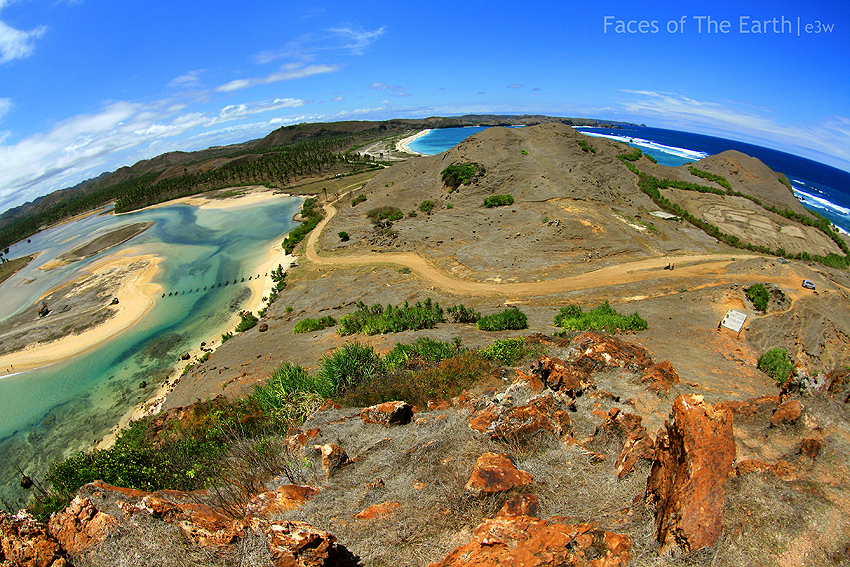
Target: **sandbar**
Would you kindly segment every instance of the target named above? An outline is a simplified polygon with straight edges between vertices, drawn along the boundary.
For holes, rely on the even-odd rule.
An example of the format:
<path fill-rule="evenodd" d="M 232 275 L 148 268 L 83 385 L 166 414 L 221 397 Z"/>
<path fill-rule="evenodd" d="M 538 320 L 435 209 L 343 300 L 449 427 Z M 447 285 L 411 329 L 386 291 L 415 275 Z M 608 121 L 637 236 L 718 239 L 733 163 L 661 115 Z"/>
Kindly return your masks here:
<path fill-rule="evenodd" d="M 151 282 L 158 270 L 157 266 L 161 258 L 152 254 L 130 256 L 125 251 L 109 257 L 89 267 L 85 275 L 59 286 L 51 292 L 76 284 L 83 288 L 93 288 L 104 282 L 112 285 L 111 295 L 120 300 L 114 305 L 107 301 L 105 305 L 95 307 L 93 313 L 108 309 L 112 312 L 104 321 L 77 334 L 66 335 L 49 342 L 37 342 L 17 351 L 0 356 L 0 376 L 33 369 L 69 359 L 91 351 L 129 328 L 143 317 L 154 304 L 154 297 L 162 290 L 159 285 Z"/>
<path fill-rule="evenodd" d="M 433 130 L 429 129 L 426 129 L 411 136 L 405 138 L 396 143 L 396 148 L 398 151 L 405 152 L 411 154 L 421 156 L 426 155 L 421 153 L 410 149 L 409 144 L 418 139 L 428 134 Z"/>

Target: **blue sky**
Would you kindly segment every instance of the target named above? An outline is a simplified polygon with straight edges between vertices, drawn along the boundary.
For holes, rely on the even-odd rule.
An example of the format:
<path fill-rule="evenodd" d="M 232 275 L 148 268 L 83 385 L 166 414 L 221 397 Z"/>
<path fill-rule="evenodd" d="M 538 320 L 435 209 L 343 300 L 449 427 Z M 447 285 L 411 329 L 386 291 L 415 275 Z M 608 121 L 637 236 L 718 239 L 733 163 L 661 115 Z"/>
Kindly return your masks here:
<path fill-rule="evenodd" d="M 529 113 L 621 120 L 732 138 L 780 149 L 850 171 L 850 3 L 765 1 L 691 2 L 571 2 L 321 2 L 182 2 L 154 0 L 0 0 L 0 211 L 106 171 L 172 150 L 194 150 L 258 138 L 281 126 L 300 122 L 445 116 L 469 113 Z"/>

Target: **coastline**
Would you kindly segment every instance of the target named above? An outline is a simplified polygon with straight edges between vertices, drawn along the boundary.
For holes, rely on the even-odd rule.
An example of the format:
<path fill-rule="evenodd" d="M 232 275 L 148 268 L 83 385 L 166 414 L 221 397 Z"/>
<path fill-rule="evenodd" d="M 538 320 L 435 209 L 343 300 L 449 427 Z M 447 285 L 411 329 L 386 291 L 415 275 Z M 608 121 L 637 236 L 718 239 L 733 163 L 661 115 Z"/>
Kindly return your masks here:
<path fill-rule="evenodd" d="M 401 140 L 396 143 L 396 150 L 418 156 L 424 156 L 425 154 L 420 153 L 410 149 L 409 144 L 418 139 L 430 133 L 433 129 L 425 129 L 411 136 L 409 136 Z"/>
<path fill-rule="evenodd" d="M 42 367 L 75 357 L 91 351 L 134 325 L 154 306 L 156 294 L 160 292 L 161 286 L 151 282 L 157 272 L 161 257 L 151 254 L 128 256 L 127 251 L 111 256 L 89 267 L 86 275 L 62 285 L 67 285 L 83 279 L 105 277 L 116 268 L 124 267 L 139 262 L 145 262 L 144 266 L 131 272 L 121 283 L 114 295 L 119 298 L 119 303 L 111 307 L 116 313 L 106 321 L 77 335 L 68 335 L 46 344 L 31 345 L 21 350 L 0 356 L 0 369 L 13 367 L 18 373 Z"/>

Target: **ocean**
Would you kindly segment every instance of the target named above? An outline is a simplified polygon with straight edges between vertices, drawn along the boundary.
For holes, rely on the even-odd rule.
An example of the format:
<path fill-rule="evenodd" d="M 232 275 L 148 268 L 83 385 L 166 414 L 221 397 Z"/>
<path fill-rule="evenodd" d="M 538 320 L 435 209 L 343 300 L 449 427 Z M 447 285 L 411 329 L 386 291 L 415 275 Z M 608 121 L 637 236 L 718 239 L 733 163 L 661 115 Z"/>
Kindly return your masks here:
<path fill-rule="evenodd" d="M 621 141 L 638 148 L 655 158 L 660 164 L 674 167 L 728 150 L 736 150 L 759 159 L 774 170 L 785 174 L 791 183 L 795 193 L 805 207 L 824 216 L 846 233 L 850 234 L 850 173 L 815 161 L 787 153 L 755 145 L 717 137 L 657 128 L 635 126 L 618 129 L 579 127 L 579 131 L 591 136 L 601 136 Z M 436 129 L 412 142 L 409 148 L 425 155 L 435 155 L 453 147 L 474 133 L 481 131 L 486 127 Z"/>
<path fill-rule="evenodd" d="M 83 448 L 90 448 L 132 408 L 149 397 L 153 391 L 173 370 L 181 353 L 198 348 L 201 341 L 210 341 L 229 328 L 231 318 L 251 294 L 241 278 L 257 277 L 256 266 L 262 264 L 272 246 L 279 244 L 296 223 L 292 219 L 302 200 L 282 197 L 260 203 L 223 209 L 201 208 L 184 204 L 167 205 L 123 215 L 94 215 L 44 231 L 11 247 L 15 256 L 41 252 L 37 259 L 0 286 L 0 320 L 31 306 L 41 294 L 59 283 L 73 278 L 88 266 L 122 250 L 133 249 L 132 255 L 155 254 L 163 257 L 153 283 L 161 284 L 166 297 L 157 297 L 154 307 L 134 326 L 93 351 L 68 360 L 28 372 L 0 376 L 0 496 L 10 501 L 22 496 L 15 465 L 41 478 L 50 463 Z M 114 248 L 85 260 L 46 272 L 38 267 L 90 239 L 127 223 L 154 221 L 147 231 Z M 217 285 L 228 280 L 232 285 Z"/>

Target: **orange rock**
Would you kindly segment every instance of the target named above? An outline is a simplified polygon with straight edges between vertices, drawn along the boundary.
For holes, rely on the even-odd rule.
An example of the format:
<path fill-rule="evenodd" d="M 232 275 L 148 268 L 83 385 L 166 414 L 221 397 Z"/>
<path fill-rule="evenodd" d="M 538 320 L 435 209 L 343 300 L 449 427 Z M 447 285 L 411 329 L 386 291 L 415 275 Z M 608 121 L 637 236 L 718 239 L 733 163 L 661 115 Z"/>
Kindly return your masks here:
<path fill-rule="evenodd" d="M 280 514 L 303 506 L 309 498 L 320 493 L 319 489 L 310 486 L 290 485 L 282 485 L 275 490 L 262 493 L 252 497 L 246 508 L 246 515 L 268 518 L 274 514 Z"/>
<path fill-rule="evenodd" d="M 790 400 L 783 403 L 773 414 L 770 419 L 771 426 L 774 427 L 784 424 L 793 424 L 801 417 L 803 408 L 802 403 L 798 400 Z"/>
<path fill-rule="evenodd" d="M 539 501 L 536 495 L 529 494 L 515 496 L 506 502 L 495 517 L 505 517 L 524 516 L 537 517 L 539 514 Z"/>
<path fill-rule="evenodd" d="M 507 490 L 533 482 L 533 477 L 529 472 L 518 470 L 509 456 L 488 452 L 479 457 L 468 481 L 465 486 L 465 490 L 476 495 L 488 494 Z"/>
<path fill-rule="evenodd" d="M 792 480 L 794 477 L 794 466 L 784 460 L 780 460 L 773 464 L 758 460 L 752 459 L 740 461 L 735 468 L 736 475 L 741 476 L 752 473 L 764 474 L 769 473 L 784 480 Z"/>
<path fill-rule="evenodd" d="M 397 501 L 390 501 L 370 506 L 354 516 L 360 520 L 372 520 L 383 517 L 386 517 L 393 514 L 402 505 Z"/>
<path fill-rule="evenodd" d="M 401 401 L 391 401 L 362 409 L 360 413 L 360 417 L 363 422 L 367 424 L 377 424 L 386 426 L 395 425 L 405 425 L 411 422 L 413 413 L 411 404 Z"/>
<path fill-rule="evenodd" d="M 427 406 L 429 410 L 434 411 L 442 411 L 451 407 L 452 407 L 452 403 L 450 400 L 442 399 L 436 399 L 427 401 Z"/>
<path fill-rule="evenodd" d="M 317 409 L 315 413 L 332 410 L 341 409 L 341 405 L 329 399 L 326 399 L 321 406 Z"/>
<path fill-rule="evenodd" d="M 66 567 L 67 563 L 63 557 L 61 547 L 54 537 L 48 531 L 47 527 L 27 514 L 19 514 L 15 517 L 0 510 L 0 565 L 27 567 Z"/>
<path fill-rule="evenodd" d="M 526 382 L 533 393 L 541 393 L 546 387 L 546 386 L 541 378 L 537 373 L 527 374 L 521 370 L 517 369 L 514 383 Z"/>
<path fill-rule="evenodd" d="M 81 555 L 86 553 L 89 549 L 105 540 L 111 528 L 117 525 L 117 521 L 114 517 L 98 511 L 87 498 L 76 496 L 65 509 L 52 515 L 49 521 L 48 529 L 65 551 L 73 555 Z"/>
<path fill-rule="evenodd" d="M 629 563 L 631 543 L 627 536 L 604 531 L 587 524 L 568 525 L 555 519 L 543 520 L 527 516 L 511 516 L 486 520 L 474 530 L 472 541 L 455 549 L 440 562 L 430 567 L 454 567 L 467 566 L 484 567 L 507 566 L 540 567 L 555 565 L 582 567 L 623 567 Z"/>
<path fill-rule="evenodd" d="M 641 378 L 642 383 L 650 382 L 648 389 L 660 395 L 668 396 L 671 386 L 680 383 L 680 379 L 670 362 L 665 360 L 661 362 L 653 364 L 646 369 Z"/>
<path fill-rule="evenodd" d="M 305 447 L 308 442 L 319 435 L 322 432 L 317 428 L 311 428 L 303 431 L 296 430 L 297 432 L 290 435 L 285 439 L 285 444 L 290 451 L 295 452 Z"/>
<path fill-rule="evenodd" d="M 675 543 L 688 551 L 694 551 L 715 542 L 720 533 L 725 495 L 724 487 L 735 459 L 735 444 L 732 431 L 732 411 L 720 404 L 714 407 L 704 401 L 701 395 L 689 394 L 678 397 L 673 404 L 672 421 L 658 436 L 652 469 L 647 482 L 646 498 L 656 507 L 656 537 L 663 548 Z"/>
<path fill-rule="evenodd" d="M 322 453 L 321 462 L 322 468 L 328 478 L 338 469 L 350 462 L 348 455 L 341 447 L 334 443 L 322 445 L 315 445 L 314 449 Z"/>

